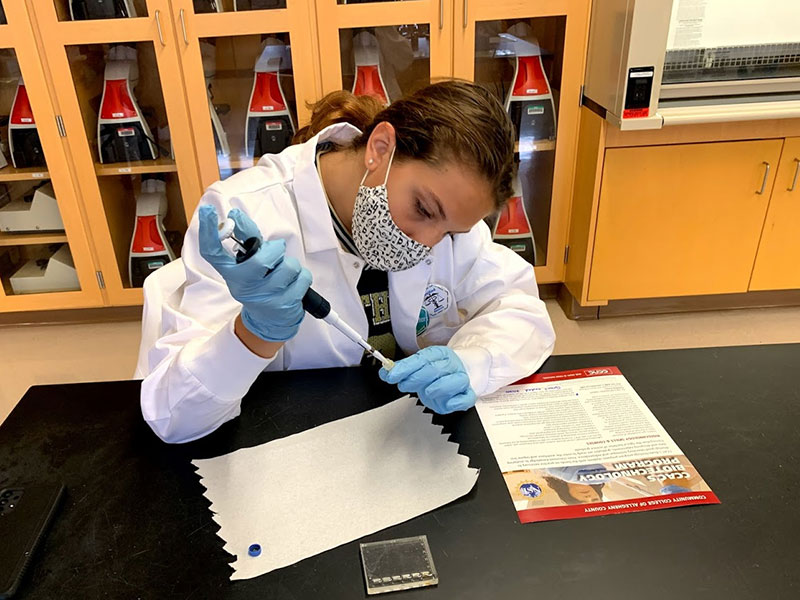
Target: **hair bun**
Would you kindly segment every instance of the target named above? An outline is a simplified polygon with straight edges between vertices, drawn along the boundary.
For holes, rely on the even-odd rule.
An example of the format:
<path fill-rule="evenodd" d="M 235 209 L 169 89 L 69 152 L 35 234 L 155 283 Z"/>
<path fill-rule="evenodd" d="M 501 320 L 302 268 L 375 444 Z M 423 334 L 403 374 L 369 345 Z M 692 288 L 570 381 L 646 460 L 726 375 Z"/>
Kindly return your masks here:
<path fill-rule="evenodd" d="M 304 143 L 332 124 L 346 122 L 351 124 L 363 131 L 371 125 L 375 117 L 384 107 L 380 101 L 370 96 L 356 96 L 347 91 L 339 90 L 330 93 L 317 102 L 308 106 L 312 109 L 311 119 L 309 124 L 299 129 L 293 138 L 293 143 Z"/>

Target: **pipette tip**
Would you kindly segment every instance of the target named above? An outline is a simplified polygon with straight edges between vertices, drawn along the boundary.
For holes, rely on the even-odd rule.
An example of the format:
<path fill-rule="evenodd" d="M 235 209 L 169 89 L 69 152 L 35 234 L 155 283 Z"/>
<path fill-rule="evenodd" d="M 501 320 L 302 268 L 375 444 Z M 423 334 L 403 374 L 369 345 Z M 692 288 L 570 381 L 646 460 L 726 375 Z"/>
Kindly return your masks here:
<path fill-rule="evenodd" d="M 388 371 L 393 368 L 395 363 L 391 360 L 382 355 L 377 349 L 371 348 L 371 353 L 375 358 L 379 360 L 384 368 Z"/>

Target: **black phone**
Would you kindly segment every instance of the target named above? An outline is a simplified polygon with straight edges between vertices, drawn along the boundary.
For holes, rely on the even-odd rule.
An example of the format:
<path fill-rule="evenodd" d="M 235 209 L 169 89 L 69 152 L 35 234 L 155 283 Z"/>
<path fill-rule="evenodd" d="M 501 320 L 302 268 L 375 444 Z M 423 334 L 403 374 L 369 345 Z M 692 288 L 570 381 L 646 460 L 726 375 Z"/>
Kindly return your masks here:
<path fill-rule="evenodd" d="M 10 598 L 17 590 L 36 550 L 52 521 L 65 491 L 64 485 L 59 484 L 44 484 L 21 487 L 7 487 L 0 490 L 0 567 L 0 599 Z"/>

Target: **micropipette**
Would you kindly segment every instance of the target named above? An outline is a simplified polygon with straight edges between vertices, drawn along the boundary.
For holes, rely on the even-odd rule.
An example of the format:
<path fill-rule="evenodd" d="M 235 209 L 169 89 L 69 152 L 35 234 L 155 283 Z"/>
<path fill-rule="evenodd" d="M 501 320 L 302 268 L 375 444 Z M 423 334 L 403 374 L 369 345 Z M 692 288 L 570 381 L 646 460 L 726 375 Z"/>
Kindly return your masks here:
<path fill-rule="evenodd" d="M 380 362 L 385 369 L 391 370 L 394 365 L 393 361 L 387 358 L 374 348 L 350 326 L 344 321 L 339 316 L 331 307 L 329 302 L 313 289 L 309 287 L 302 301 L 303 307 L 309 314 L 328 323 L 361 347 Z M 228 218 L 218 225 L 219 240 L 232 239 L 240 248 L 236 254 L 236 263 L 241 263 L 247 260 L 255 254 L 261 245 L 261 240 L 257 237 L 250 237 L 243 241 L 234 237 L 235 224 L 233 219 Z"/>

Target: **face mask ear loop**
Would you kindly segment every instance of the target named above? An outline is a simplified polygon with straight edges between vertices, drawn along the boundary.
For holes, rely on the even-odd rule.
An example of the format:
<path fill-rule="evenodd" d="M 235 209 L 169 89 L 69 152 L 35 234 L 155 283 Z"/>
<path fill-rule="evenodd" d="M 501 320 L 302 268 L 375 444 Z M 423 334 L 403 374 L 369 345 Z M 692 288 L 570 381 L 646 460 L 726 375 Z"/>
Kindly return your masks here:
<path fill-rule="evenodd" d="M 396 146 L 392 150 L 385 177 L 383 184 L 384 187 L 388 181 L 389 170 L 390 170 L 394 155 L 395 154 Z M 367 169 L 360 183 L 359 187 L 363 186 L 366 179 L 369 174 L 369 169 Z"/>
<path fill-rule="evenodd" d="M 385 187 L 388 181 L 388 177 L 390 169 L 392 164 L 393 158 L 395 154 L 396 146 L 392 148 L 392 150 L 385 177 L 383 184 L 384 188 Z"/>

